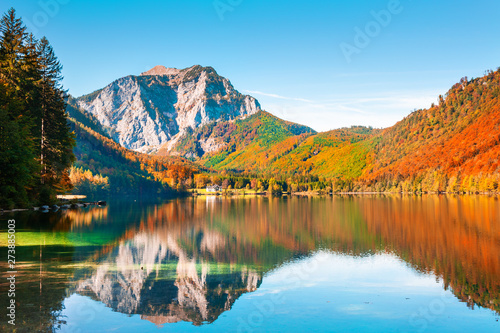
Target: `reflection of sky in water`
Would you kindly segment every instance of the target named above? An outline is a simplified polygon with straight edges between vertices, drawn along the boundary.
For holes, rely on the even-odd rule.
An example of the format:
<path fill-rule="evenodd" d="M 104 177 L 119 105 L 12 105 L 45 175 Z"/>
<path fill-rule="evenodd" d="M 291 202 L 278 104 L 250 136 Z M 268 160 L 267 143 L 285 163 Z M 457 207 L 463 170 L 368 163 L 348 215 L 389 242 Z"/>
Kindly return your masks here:
<path fill-rule="evenodd" d="M 457 332 L 461 331 L 490 332 L 498 330 L 500 326 L 491 310 L 477 308 L 472 311 L 463 303 L 458 302 L 450 291 L 444 291 L 442 281 L 436 281 L 435 276 L 417 273 L 402 261 L 390 254 L 382 254 L 361 258 L 320 251 L 308 258 L 288 263 L 268 273 L 257 291 L 244 294 L 235 302 L 231 310 L 225 312 L 212 324 L 198 327 L 186 322 L 167 324 L 162 328 L 140 318 L 140 314 L 129 316 L 115 312 L 100 303 L 75 294 L 66 299 L 64 312 L 68 325 L 62 328 L 62 332 L 77 331 L 82 324 L 81 331 L 142 331 L 211 331 L 215 332 L 232 331 L 248 332 L 257 331 L 269 331 L 290 332 L 299 331 L 370 332 Z"/>
<path fill-rule="evenodd" d="M 500 279 L 500 208 L 497 198 L 435 196 L 409 197 L 379 196 L 335 198 L 287 199 L 255 198 L 236 199 L 212 198 L 176 200 L 161 204 L 138 204 L 110 203 L 107 207 L 76 210 L 41 215 L 30 212 L 15 215 L 18 226 L 16 256 L 25 260 L 19 280 L 19 322 L 24 321 L 26 332 L 55 325 L 64 299 L 63 332 L 138 331 L 310 331 L 445 332 L 466 331 L 481 332 L 500 331 Z M 2 241 L 5 231 L 0 228 L 0 247 L 7 245 Z M 6 293 L 1 292 L 0 302 L 6 299 Z"/>

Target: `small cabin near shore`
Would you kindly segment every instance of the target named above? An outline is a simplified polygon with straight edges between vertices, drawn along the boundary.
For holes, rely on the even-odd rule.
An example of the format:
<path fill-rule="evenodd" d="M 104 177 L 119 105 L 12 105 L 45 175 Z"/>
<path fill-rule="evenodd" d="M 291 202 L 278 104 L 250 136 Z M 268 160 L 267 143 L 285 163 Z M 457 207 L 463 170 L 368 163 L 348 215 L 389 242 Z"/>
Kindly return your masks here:
<path fill-rule="evenodd" d="M 216 185 L 207 186 L 206 189 L 207 192 L 220 192 L 222 189 L 222 187 L 216 184 Z"/>

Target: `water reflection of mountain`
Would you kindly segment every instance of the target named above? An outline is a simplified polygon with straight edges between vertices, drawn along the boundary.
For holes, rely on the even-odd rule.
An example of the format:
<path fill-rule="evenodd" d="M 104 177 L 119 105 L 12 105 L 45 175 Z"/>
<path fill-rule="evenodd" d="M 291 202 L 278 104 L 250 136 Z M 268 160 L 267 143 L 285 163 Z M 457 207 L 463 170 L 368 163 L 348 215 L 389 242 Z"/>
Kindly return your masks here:
<path fill-rule="evenodd" d="M 112 262 L 111 257 L 116 257 L 116 265 L 122 267 L 143 264 L 142 274 L 162 280 L 157 274 L 166 274 L 161 268 L 159 273 L 155 267 L 164 267 L 166 262 L 179 263 L 169 274 L 182 276 L 172 284 L 177 292 L 177 300 L 183 300 L 179 290 L 186 290 L 191 309 L 197 309 L 202 322 L 211 316 L 205 315 L 203 302 L 210 299 L 217 302 L 217 307 L 227 309 L 218 298 L 209 297 L 210 268 L 217 263 L 237 267 L 254 266 L 260 280 L 263 273 L 297 256 L 305 255 L 320 248 L 353 255 L 367 255 L 386 250 L 393 252 L 420 271 L 432 273 L 443 279 L 446 288 L 450 287 L 457 297 L 471 306 L 478 305 L 500 312 L 498 301 L 500 293 L 500 224 L 498 199 L 488 197 L 440 197 L 436 196 L 403 198 L 390 196 L 364 197 L 348 197 L 297 199 L 282 200 L 278 199 L 233 200 L 227 199 L 178 201 L 155 207 L 141 216 L 141 222 L 124 232 L 121 243 L 104 262 Z M 247 281 L 237 273 L 216 276 L 222 281 L 234 281 L 231 290 L 242 290 Z M 141 275 L 141 288 L 133 295 L 140 295 L 149 280 Z M 204 289 L 207 293 L 201 298 L 193 295 L 200 295 Z"/>
<path fill-rule="evenodd" d="M 205 322 L 214 322 L 222 312 L 230 309 L 235 300 L 244 293 L 255 291 L 261 283 L 262 277 L 255 269 L 240 265 L 226 265 L 211 261 L 219 246 L 224 246 L 224 241 L 221 235 L 214 232 L 197 235 L 193 240 L 199 250 L 197 255 L 191 256 L 182 248 L 181 235 L 171 233 L 167 228 L 159 228 L 153 233 L 139 232 L 131 239 L 120 242 L 118 246 L 98 260 L 97 266 L 90 276 L 79 280 L 76 285 L 76 292 L 97 299 L 116 311 L 127 314 L 140 314 L 142 318 L 158 324 L 186 321 L 199 325 Z"/>
<path fill-rule="evenodd" d="M 33 304 L 40 309 L 39 315 L 24 319 L 37 327 L 45 320 L 44 327 L 56 326 L 59 321 L 46 313 L 58 313 L 64 297 L 77 292 L 101 301 L 113 310 L 129 314 L 140 314 L 142 318 L 158 324 L 181 321 L 199 324 L 216 320 L 222 312 L 230 309 L 238 297 L 259 287 L 265 273 L 282 264 L 320 249 L 356 256 L 371 255 L 380 251 L 390 251 L 417 270 L 434 274 L 462 301 L 472 307 L 477 305 L 500 313 L 500 206 L 494 197 L 455 197 L 435 196 L 413 197 L 369 196 L 347 196 L 328 198 L 292 198 L 212 199 L 208 202 L 202 198 L 171 201 L 163 204 L 119 204 L 46 214 L 20 214 L 15 216 L 19 229 L 16 254 L 26 262 L 19 277 L 20 299 L 27 299 L 19 307 L 20 318 L 32 310 Z M 0 293 L 0 302 L 5 298 L 6 293 Z M 23 232 L 32 230 L 28 236 L 24 237 Z"/>

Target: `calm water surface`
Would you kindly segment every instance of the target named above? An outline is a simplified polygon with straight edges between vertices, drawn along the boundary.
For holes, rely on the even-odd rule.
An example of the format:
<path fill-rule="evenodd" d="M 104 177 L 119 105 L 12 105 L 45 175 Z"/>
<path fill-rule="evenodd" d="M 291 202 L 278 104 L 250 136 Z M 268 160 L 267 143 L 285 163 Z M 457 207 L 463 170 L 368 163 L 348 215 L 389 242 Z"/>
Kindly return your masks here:
<path fill-rule="evenodd" d="M 33 212 L 1 215 L 0 246 L 2 273 L 8 272 L 6 220 L 15 218 L 17 239 L 16 328 L 20 331 L 105 332 L 216 331 L 257 332 L 261 331 L 388 332 L 500 332 L 500 201 L 493 197 L 462 197 L 336 196 L 332 198 L 191 198 L 160 203 L 111 203 L 106 207 L 96 207 L 45 214 Z M 1 331 L 11 331 L 5 315 L 8 285 L 4 277 L 0 282 Z"/>

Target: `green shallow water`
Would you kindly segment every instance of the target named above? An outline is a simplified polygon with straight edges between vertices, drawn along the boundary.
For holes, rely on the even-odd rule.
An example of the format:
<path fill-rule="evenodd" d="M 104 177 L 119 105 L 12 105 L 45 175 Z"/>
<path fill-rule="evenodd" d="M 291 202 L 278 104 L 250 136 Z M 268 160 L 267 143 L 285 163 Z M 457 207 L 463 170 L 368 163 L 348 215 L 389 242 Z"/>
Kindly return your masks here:
<path fill-rule="evenodd" d="M 500 331 L 500 206 L 497 198 L 429 196 L 419 197 L 382 196 L 336 196 L 325 198 L 191 198 L 160 203 L 112 202 L 106 207 L 95 207 L 46 214 L 25 212 L 0 216 L 0 254 L 7 256 L 7 219 L 16 219 L 16 331 L 109 332 L 211 331 L 260 332 L 322 331 L 327 332 L 448 332 L 466 331 Z M 0 281 L 0 304 L 4 310 L 9 302 L 7 280 Z M 12 326 L 2 319 L 0 331 L 12 331 Z M 1 272 L 9 271 L 5 260 L 0 263 Z"/>

